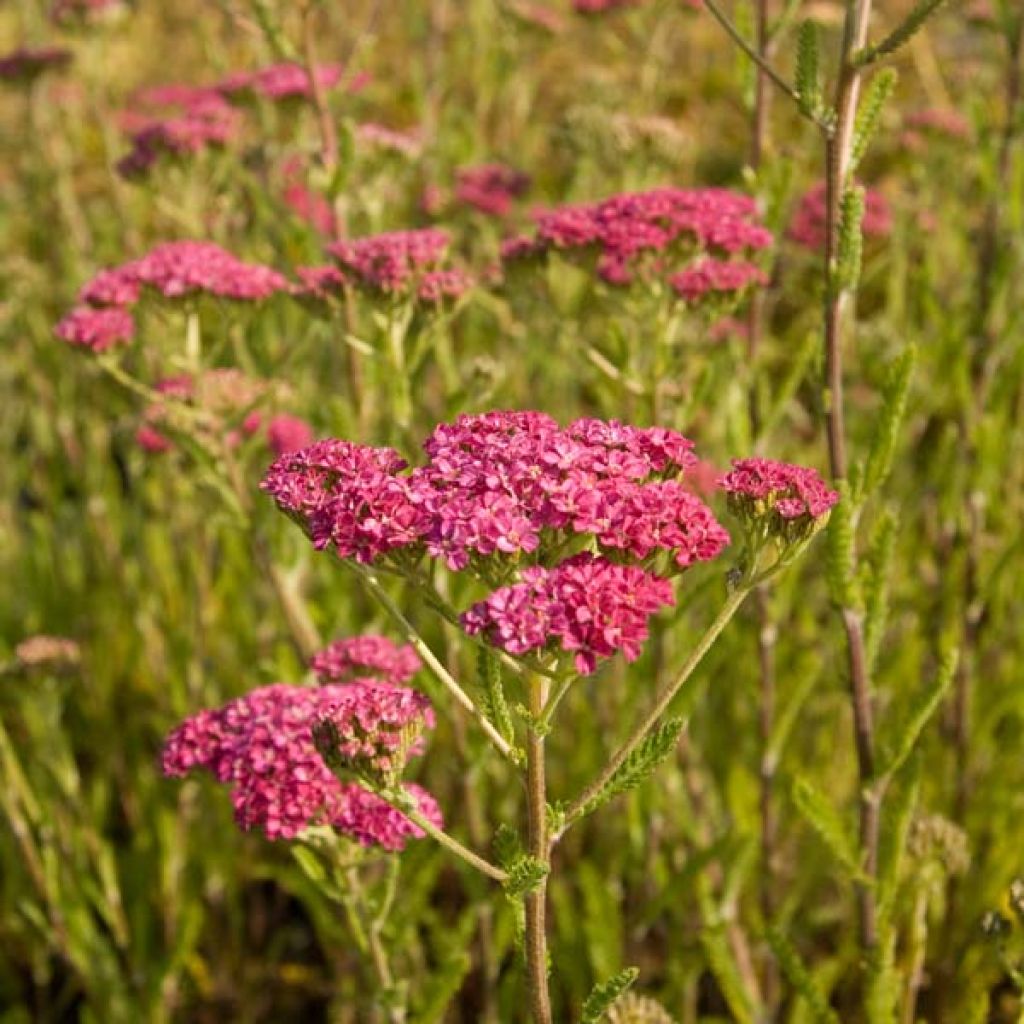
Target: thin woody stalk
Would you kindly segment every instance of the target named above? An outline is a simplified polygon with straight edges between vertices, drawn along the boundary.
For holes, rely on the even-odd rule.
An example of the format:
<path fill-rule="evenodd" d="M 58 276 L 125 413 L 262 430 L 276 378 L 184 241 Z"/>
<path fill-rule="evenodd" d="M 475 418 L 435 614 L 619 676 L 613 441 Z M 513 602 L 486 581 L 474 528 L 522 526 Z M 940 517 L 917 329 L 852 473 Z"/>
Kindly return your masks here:
<path fill-rule="evenodd" d="M 546 936 L 546 875 L 537 887 L 525 895 L 525 941 L 530 1007 L 535 1024 L 551 1024 L 552 1020 L 548 983 L 548 962 Z M 526 742 L 527 764 L 527 790 L 528 852 L 546 866 L 550 864 L 550 844 L 548 834 L 546 789 L 545 742 L 542 729 L 529 728 Z M 548 697 L 548 679 L 536 674 L 529 679 L 529 711 L 536 720 L 543 714 Z"/>
<path fill-rule="evenodd" d="M 838 254 L 839 210 L 843 192 L 849 183 L 853 137 L 862 73 L 851 57 L 866 45 L 872 0 L 849 0 L 846 11 L 840 67 L 835 96 L 835 130 L 825 136 L 826 218 L 824 252 L 825 299 L 824 304 L 825 385 L 824 400 L 831 476 L 837 481 L 849 478 L 844 415 L 842 349 L 844 312 L 851 293 L 836 284 L 835 271 Z M 873 880 L 877 873 L 880 825 L 880 794 L 874 786 L 875 764 L 873 710 L 868 673 L 862 613 L 855 607 L 840 608 L 846 639 L 848 671 L 860 787 L 859 839 L 866 881 L 858 884 L 858 907 L 861 941 L 864 948 L 873 948 L 878 942 L 877 909 Z"/>

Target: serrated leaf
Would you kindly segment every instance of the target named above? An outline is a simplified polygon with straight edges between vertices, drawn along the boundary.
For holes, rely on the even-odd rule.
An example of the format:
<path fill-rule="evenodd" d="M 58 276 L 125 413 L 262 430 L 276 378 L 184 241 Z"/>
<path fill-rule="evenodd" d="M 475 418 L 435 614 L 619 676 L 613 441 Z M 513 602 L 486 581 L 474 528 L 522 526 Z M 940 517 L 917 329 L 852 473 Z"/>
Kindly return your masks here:
<path fill-rule="evenodd" d="M 839 863 L 853 876 L 863 881 L 865 877 L 860 865 L 857 849 L 842 818 L 830 801 L 806 779 L 801 777 L 795 780 L 792 793 L 795 806 L 801 815 L 818 835 Z"/>
<path fill-rule="evenodd" d="M 875 534 L 865 560 L 867 571 L 862 587 L 865 612 L 864 625 L 865 655 L 869 678 L 874 667 L 888 618 L 890 577 L 897 527 L 895 515 L 887 509 L 880 518 L 875 530 Z"/>
<path fill-rule="evenodd" d="M 514 728 L 505 695 L 501 674 L 501 662 L 493 652 L 481 647 L 478 656 L 478 670 L 481 687 L 482 704 L 485 715 L 495 726 L 504 739 L 511 743 L 514 742 Z"/>
<path fill-rule="evenodd" d="M 890 752 L 878 773 L 879 777 L 889 777 L 899 771 L 913 751 L 923 730 L 938 709 L 952 681 L 958 659 L 958 652 L 954 649 L 944 655 L 934 680 L 916 695 L 897 730 L 894 738 L 886 745 Z"/>
<path fill-rule="evenodd" d="M 627 967 L 606 981 L 594 986 L 582 1009 L 581 1024 L 597 1024 L 605 1014 L 614 1004 L 635 982 L 639 974 L 638 967 Z"/>
<path fill-rule="evenodd" d="M 795 83 L 799 106 L 802 113 L 809 117 L 818 116 L 822 103 L 822 93 L 820 79 L 820 60 L 816 26 L 811 21 L 803 21 L 798 32 L 795 77 Z"/>
<path fill-rule="evenodd" d="M 851 150 L 850 167 L 851 172 L 859 165 L 877 131 L 885 104 L 892 93 L 898 80 L 898 76 L 895 70 L 886 68 L 873 77 L 865 92 L 863 100 L 857 114 Z"/>
<path fill-rule="evenodd" d="M 519 898 L 535 890 L 543 883 L 549 872 L 549 867 L 539 859 L 529 854 L 523 854 L 517 858 L 506 868 L 507 877 L 503 885 L 506 893 L 511 899 Z"/>
<path fill-rule="evenodd" d="M 912 375 L 917 356 L 916 346 L 910 345 L 890 368 L 883 396 L 883 406 L 878 419 L 859 492 L 862 497 L 868 495 L 878 488 L 890 472 L 896 445 L 905 414 Z"/>
<path fill-rule="evenodd" d="M 841 290 L 853 290 L 857 287 L 861 271 L 863 243 L 862 224 L 865 208 L 865 190 L 859 186 L 853 186 L 844 190 L 840 198 L 839 209 L 838 246 L 835 275 L 835 287 Z"/>
<path fill-rule="evenodd" d="M 896 51 L 912 38 L 930 16 L 943 4 L 946 0 L 919 0 L 919 2 L 901 24 L 880 42 L 866 48 L 854 56 L 853 64 L 862 67 Z"/>
<path fill-rule="evenodd" d="M 886 799 L 883 805 L 879 845 L 877 877 L 879 914 L 884 915 L 888 913 L 897 895 L 900 869 L 909 831 L 920 795 L 920 760 L 912 757 L 888 787 Z"/>
<path fill-rule="evenodd" d="M 854 566 L 854 522 L 855 510 L 849 485 L 844 481 L 838 481 L 836 486 L 841 498 L 832 510 L 826 531 L 827 576 L 833 601 L 839 608 L 858 608 L 860 600 Z"/>
<path fill-rule="evenodd" d="M 805 1001 L 814 1019 L 821 1024 L 839 1024 L 839 1018 L 829 1005 L 825 996 L 808 970 L 799 954 L 779 927 L 770 924 L 766 930 L 766 938 L 784 975 L 798 995 Z"/>
<path fill-rule="evenodd" d="M 606 784 L 581 810 L 581 814 L 588 814 L 614 797 L 637 787 L 656 770 L 659 765 L 674 749 L 686 722 L 683 717 L 674 717 L 661 722 L 627 758 Z"/>

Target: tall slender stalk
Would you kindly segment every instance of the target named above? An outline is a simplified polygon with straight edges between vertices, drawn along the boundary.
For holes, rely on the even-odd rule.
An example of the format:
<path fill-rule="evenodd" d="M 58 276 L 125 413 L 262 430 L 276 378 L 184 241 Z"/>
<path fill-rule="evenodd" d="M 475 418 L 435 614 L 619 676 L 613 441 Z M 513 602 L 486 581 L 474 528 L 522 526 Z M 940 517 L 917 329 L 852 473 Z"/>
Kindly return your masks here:
<path fill-rule="evenodd" d="M 547 889 L 545 877 L 537 887 L 525 896 L 525 941 L 530 1008 L 535 1024 L 551 1024 L 552 1018 L 548 985 L 548 962 L 546 936 L 546 909 Z M 542 730 L 531 727 L 528 731 L 526 744 L 527 762 L 527 791 L 528 853 L 546 865 L 550 865 L 550 844 L 548 834 L 546 786 L 545 739 Z M 542 715 L 548 698 L 549 680 L 536 674 L 529 679 L 529 711 L 536 720 Z"/>
<path fill-rule="evenodd" d="M 834 131 L 826 134 L 824 144 L 826 216 L 823 271 L 825 280 L 824 319 L 825 370 L 824 401 L 831 476 L 836 480 L 846 480 L 849 472 L 844 415 L 842 350 L 844 315 L 851 293 L 836 282 L 835 269 L 838 255 L 839 211 L 843 192 L 849 184 L 854 128 L 862 75 L 852 56 L 866 45 L 872 0 L 848 0 L 834 104 L 836 117 Z M 875 764 L 873 706 L 866 654 L 862 613 L 855 607 L 840 608 L 846 640 L 848 673 L 860 787 L 859 837 L 865 880 L 858 884 L 859 925 L 862 945 L 870 950 L 878 943 L 877 906 L 873 880 L 877 872 L 880 824 L 880 795 L 874 785 Z"/>

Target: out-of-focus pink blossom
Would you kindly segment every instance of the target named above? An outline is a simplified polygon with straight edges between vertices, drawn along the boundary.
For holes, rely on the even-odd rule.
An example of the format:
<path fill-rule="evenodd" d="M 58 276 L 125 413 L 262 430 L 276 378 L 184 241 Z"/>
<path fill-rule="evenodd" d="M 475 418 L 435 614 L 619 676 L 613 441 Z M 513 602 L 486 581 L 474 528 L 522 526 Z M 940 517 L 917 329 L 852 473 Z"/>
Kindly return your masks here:
<path fill-rule="evenodd" d="M 0 57 L 0 81 L 31 81 L 46 71 L 63 68 L 72 61 L 71 51 L 61 47 L 41 47 L 35 48 L 21 47 Z"/>
<path fill-rule="evenodd" d="M 267 439 L 270 447 L 275 456 L 279 457 L 309 446 L 314 440 L 313 430 L 309 424 L 301 418 L 285 414 L 279 414 L 271 419 L 267 426 Z"/>
<path fill-rule="evenodd" d="M 365 122 L 356 126 L 355 135 L 357 142 L 367 148 L 396 153 L 410 159 L 418 157 L 423 149 L 423 139 L 420 130 L 409 130 L 405 131 L 392 129 L 374 122 Z"/>
<path fill-rule="evenodd" d="M 434 228 L 391 232 L 356 239 L 339 241 L 328 246 L 328 251 L 361 287 L 386 293 L 396 293 L 415 287 L 425 274 L 443 269 L 451 239 L 448 232 Z"/>
<path fill-rule="evenodd" d="M 135 326 L 131 313 L 119 308 L 100 309 L 87 306 L 81 306 L 75 308 L 60 321 L 55 329 L 57 336 L 68 343 L 86 348 L 97 353 L 106 351 L 117 345 L 130 342 L 134 338 Z"/>
<path fill-rule="evenodd" d="M 529 188 L 530 180 L 528 176 L 504 164 L 487 164 L 457 170 L 455 194 L 457 200 L 490 216 L 503 217 L 508 216 L 514 202 L 525 194 Z"/>
<path fill-rule="evenodd" d="M 818 183 L 802 197 L 787 234 L 790 239 L 807 248 L 820 250 L 825 242 L 826 208 L 825 183 Z M 882 193 L 870 188 L 865 190 L 865 211 L 861 227 L 864 238 L 883 238 L 888 236 L 892 227 L 892 217 L 888 202 Z"/>
<path fill-rule="evenodd" d="M 767 275 L 758 266 L 742 261 L 725 261 L 705 258 L 669 278 L 669 284 L 681 298 L 692 303 L 704 298 L 738 294 L 753 286 L 767 284 Z"/>
<path fill-rule="evenodd" d="M 313 86 L 308 71 L 302 65 L 286 62 L 268 66 L 258 70 L 237 72 L 226 77 L 215 86 L 218 91 L 230 96 L 248 92 L 272 100 L 281 100 L 293 98 L 310 98 L 313 94 Z M 333 89 L 341 83 L 345 69 L 339 64 L 319 65 L 314 72 L 317 87 L 326 90 Z M 365 77 L 359 81 L 359 87 L 365 84 Z"/>

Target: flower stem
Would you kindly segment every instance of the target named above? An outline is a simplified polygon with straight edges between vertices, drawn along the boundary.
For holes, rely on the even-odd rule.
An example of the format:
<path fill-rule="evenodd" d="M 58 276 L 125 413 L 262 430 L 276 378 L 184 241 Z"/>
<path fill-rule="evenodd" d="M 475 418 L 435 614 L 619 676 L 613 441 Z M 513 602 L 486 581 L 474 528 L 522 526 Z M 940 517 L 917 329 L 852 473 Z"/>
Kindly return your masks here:
<path fill-rule="evenodd" d="M 535 1024 L 551 1024 L 552 1019 L 548 983 L 548 962 L 546 936 L 546 907 L 547 875 L 539 885 L 525 896 L 525 940 L 530 1008 Z M 545 738 L 541 730 L 530 728 L 527 735 L 527 791 L 528 845 L 529 853 L 547 866 L 550 862 L 550 845 L 548 837 L 545 759 Z M 542 676 L 532 676 L 529 681 L 529 708 L 531 715 L 541 718 L 548 699 L 548 681 Z"/>
<path fill-rule="evenodd" d="M 500 883 L 507 881 L 507 873 L 470 850 L 447 833 L 437 827 L 417 810 L 408 806 L 406 802 L 391 798 L 386 794 L 379 794 L 399 809 L 406 817 L 447 850 L 481 873 Z"/>
<path fill-rule="evenodd" d="M 365 583 L 368 588 L 403 630 L 405 637 L 441 683 L 455 699 L 478 723 L 492 743 L 506 759 L 517 764 L 517 757 L 512 747 L 497 730 L 448 671 L 415 629 L 372 571 L 357 563 L 351 561 L 349 564 Z"/>
<path fill-rule="evenodd" d="M 634 729 L 626 741 L 619 747 L 599 774 L 567 808 L 563 826 L 551 841 L 556 843 L 571 825 L 581 817 L 594 798 L 609 782 L 623 764 L 656 725 L 674 698 L 696 669 L 707 652 L 732 618 L 751 589 L 748 581 L 731 592 L 718 614 L 698 642 L 673 680 L 659 692 L 651 709 Z"/>

